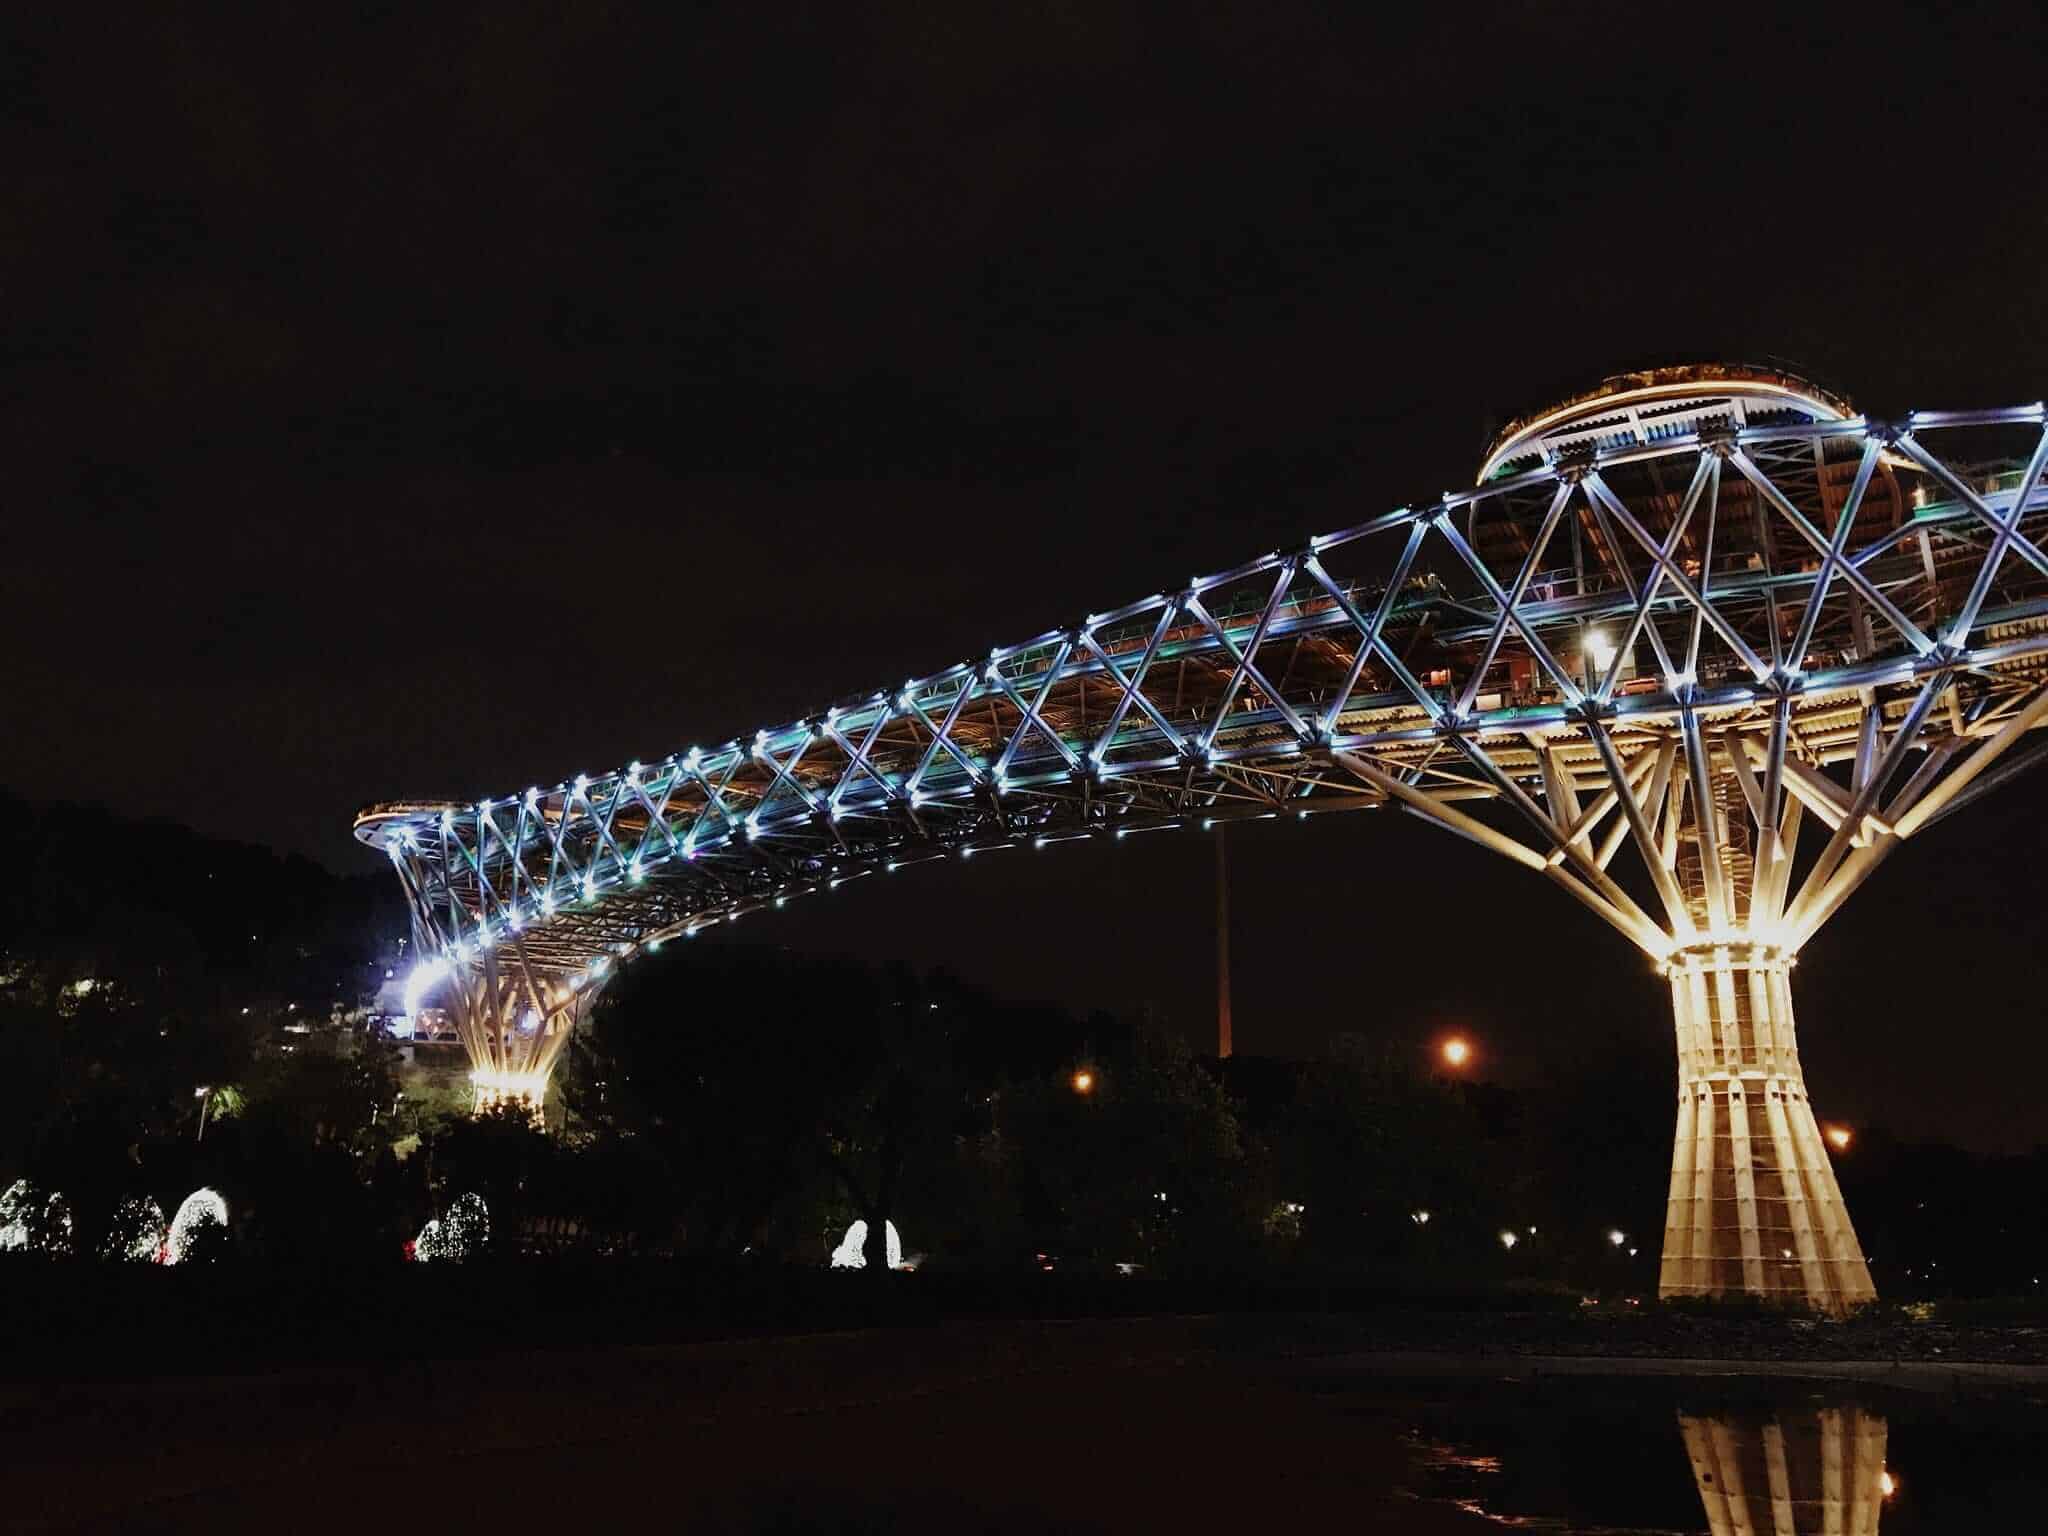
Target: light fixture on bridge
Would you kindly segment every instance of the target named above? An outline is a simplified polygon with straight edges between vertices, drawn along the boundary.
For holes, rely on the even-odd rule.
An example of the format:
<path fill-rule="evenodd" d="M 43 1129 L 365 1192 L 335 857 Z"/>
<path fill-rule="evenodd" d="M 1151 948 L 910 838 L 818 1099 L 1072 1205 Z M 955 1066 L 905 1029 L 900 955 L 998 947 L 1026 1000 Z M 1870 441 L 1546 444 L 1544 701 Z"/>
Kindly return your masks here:
<path fill-rule="evenodd" d="M 452 974 L 452 967 L 446 958 L 437 957 L 418 963 L 409 975 L 403 991 L 403 1010 L 408 1019 L 416 1018 L 426 997 Z"/>
<path fill-rule="evenodd" d="M 1612 665 L 1617 654 L 1615 643 L 1605 630 L 1595 629 L 1587 633 L 1584 640 L 1586 654 L 1595 672 L 1604 675 Z"/>

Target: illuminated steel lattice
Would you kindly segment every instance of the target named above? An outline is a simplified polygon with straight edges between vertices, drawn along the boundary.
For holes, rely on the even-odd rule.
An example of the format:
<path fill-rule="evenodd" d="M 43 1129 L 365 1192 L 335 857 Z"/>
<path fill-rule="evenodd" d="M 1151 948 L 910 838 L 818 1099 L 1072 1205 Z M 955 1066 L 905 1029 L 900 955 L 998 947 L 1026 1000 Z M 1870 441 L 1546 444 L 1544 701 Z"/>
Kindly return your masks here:
<path fill-rule="evenodd" d="M 1458 833 L 1558 886 L 1636 943 L 1671 979 L 1680 1042 L 1679 1118 L 1661 1284 L 1666 1294 L 1750 1292 L 1838 1310 L 1873 1294 L 1798 1069 L 1787 972 L 1803 943 L 1900 843 L 2042 755 L 2020 741 L 2048 715 L 2048 503 L 2042 404 L 1872 422 L 1802 380 L 1764 370 L 1692 368 L 1626 376 L 1503 434 L 1474 488 L 1392 512 L 735 741 L 484 802 L 380 804 L 358 817 L 357 835 L 393 858 L 424 952 L 456 961 L 459 1020 L 484 1096 L 537 1093 L 562 1039 L 609 967 L 668 939 L 923 862 L 1235 820 L 1393 807 Z"/>

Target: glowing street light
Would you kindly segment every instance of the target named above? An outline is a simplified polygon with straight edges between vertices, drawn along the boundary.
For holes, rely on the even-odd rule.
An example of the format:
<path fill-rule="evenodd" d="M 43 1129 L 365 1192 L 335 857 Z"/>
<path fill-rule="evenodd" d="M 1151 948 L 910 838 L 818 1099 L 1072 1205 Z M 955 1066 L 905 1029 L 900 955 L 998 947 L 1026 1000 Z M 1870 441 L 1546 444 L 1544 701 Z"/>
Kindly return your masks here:
<path fill-rule="evenodd" d="M 1095 1084 L 1094 1074 L 1086 1068 L 1075 1071 L 1070 1082 L 1075 1093 L 1086 1096 L 1091 1093 Z"/>
<path fill-rule="evenodd" d="M 1608 1239 L 1611 1245 L 1618 1248 L 1624 1245 L 1626 1238 L 1624 1233 L 1618 1229 L 1611 1229 L 1608 1234 Z"/>
<path fill-rule="evenodd" d="M 1472 1049 L 1468 1041 L 1459 1036 L 1454 1036 L 1444 1041 L 1440 1049 L 1444 1063 L 1453 1068 L 1462 1068 L 1470 1060 Z"/>
<path fill-rule="evenodd" d="M 1604 630 L 1595 629 L 1586 634 L 1584 642 L 1585 650 L 1594 670 L 1603 676 L 1611 666 L 1617 653 L 1613 640 Z"/>
<path fill-rule="evenodd" d="M 1839 1151 L 1846 1150 L 1854 1140 L 1852 1130 L 1844 1126 L 1834 1125 L 1826 1128 L 1825 1133 L 1827 1139 L 1834 1148 Z"/>
<path fill-rule="evenodd" d="M 1885 1498 L 1892 1498 L 1898 1490 L 1899 1483 L 1887 1468 L 1879 1473 L 1879 1487 L 1881 1495 Z"/>
<path fill-rule="evenodd" d="M 1516 1246 L 1519 1240 L 1516 1234 L 1511 1230 L 1502 1230 L 1499 1235 L 1499 1241 L 1504 1249 L 1511 1250 Z"/>

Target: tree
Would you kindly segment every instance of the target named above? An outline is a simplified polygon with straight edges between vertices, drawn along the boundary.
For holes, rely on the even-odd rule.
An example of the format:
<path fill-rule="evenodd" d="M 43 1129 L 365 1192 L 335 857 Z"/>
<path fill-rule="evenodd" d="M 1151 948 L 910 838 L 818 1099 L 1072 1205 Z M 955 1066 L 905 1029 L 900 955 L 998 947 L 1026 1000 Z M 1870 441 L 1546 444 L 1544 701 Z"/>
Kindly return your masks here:
<path fill-rule="evenodd" d="M 1256 1228 L 1252 1166 L 1235 1111 L 1222 1087 L 1176 1036 L 1149 1027 L 1136 1032 L 1122 1050 L 1088 1057 L 1085 1093 L 1071 1070 L 1036 1077 L 1004 1093 L 997 1129 L 1006 1156 L 1019 1164 L 1030 1213 L 1056 1246 L 1099 1262 L 1202 1263 L 1235 1256 Z"/>
<path fill-rule="evenodd" d="M 882 1236 L 907 1190 L 926 1187 L 973 1127 L 958 1057 L 960 1016 L 941 996 L 900 974 L 883 975 L 857 965 L 743 949 L 709 947 L 642 964 L 618 979 L 572 1044 L 563 1095 L 577 1121 L 650 1147 L 675 1172 L 698 1245 L 728 1251 L 751 1242 L 787 1202 L 806 1195 L 820 1212 L 849 1209 L 870 1224 L 870 1268 L 883 1272 Z M 822 1198 L 816 1183 L 822 1173 L 841 1198 Z"/>
<path fill-rule="evenodd" d="M 1334 1040 L 1331 1057 L 1304 1066 L 1294 1097 L 1271 1134 L 1275 1191 L 1290 1204 L 1300 1206 L 1300 1228 L 1305 1251 L 1324 1263 L 1425 1257 L 1442 1246 L 1447 1227 L 1467 1237 L 1494 1224 L 1499 1176 L 1470 1093 L 1463 1086 L 1424 1076 L 1402 1057 L 1358 1036 Z"/>

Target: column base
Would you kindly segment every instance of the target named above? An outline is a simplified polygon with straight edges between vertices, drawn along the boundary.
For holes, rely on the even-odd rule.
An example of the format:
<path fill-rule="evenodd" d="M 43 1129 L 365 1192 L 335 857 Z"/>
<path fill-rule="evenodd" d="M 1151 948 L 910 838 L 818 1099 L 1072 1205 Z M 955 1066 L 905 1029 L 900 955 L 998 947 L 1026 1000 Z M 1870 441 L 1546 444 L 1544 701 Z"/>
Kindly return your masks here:
<path fill-rule="evenodd" d="M 542 1116 L 549 1074 L 532 1072 L 496 1072 L 482 1069 L 472 1072 L 471 1079 L 475 1096 L 474 1113 L 480 1115 L 501 1105 L 522 1104 L 537 1122 Z"/>

